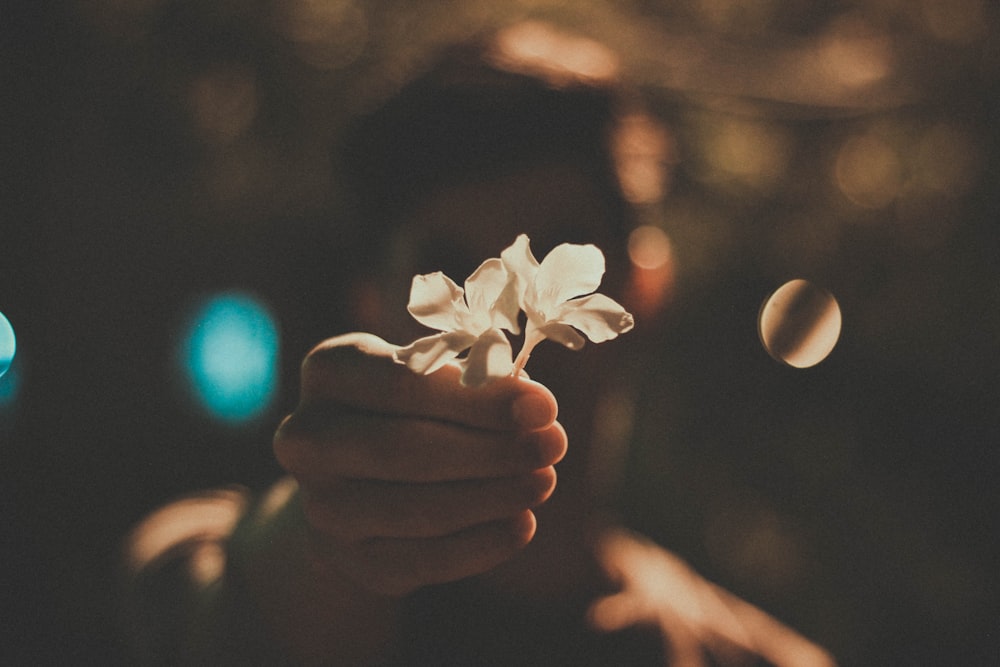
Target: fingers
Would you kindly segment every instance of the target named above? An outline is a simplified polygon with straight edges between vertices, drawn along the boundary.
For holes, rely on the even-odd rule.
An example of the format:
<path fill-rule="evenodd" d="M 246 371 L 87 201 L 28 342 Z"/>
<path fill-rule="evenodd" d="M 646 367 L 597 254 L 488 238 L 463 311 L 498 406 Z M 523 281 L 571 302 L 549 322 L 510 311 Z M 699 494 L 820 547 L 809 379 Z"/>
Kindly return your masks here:
<path fill-rule="evenodd" d="M 352 334 L 328 340 L 313 350 L 303 363 L 301 400 L 296 412 L 284 421 L 274 436 L 274 451 L 279 463 L 300 482 L 306 524 L 311 534 L 316 565 L 350 577 L 361 586 L 387 594 L 404 594 L 421 586 L 452 581 L 489 570 L 512 556 L 532 539 L 536 527 L 532 509 L 547 500 L 557 483 L 553 466 L 566 454 L 567 434 L 556 420 L 557 403 L 546 387 L 523 378 L 505 378 L 474 388 L 461 385 L 459 368 L 451 364 L 429 375 L 417 375 L 391 358 L 395 347 L 369 334 Z"/>
<path fill-rule="evenodd" d="M 387 417 L 314 406 L 299 411 L 284 421 L 275 435 L 274 450 L 279 463 L 299 479 L 347 478 L 392 481 L 427 482 L 502 477 L 520 474 L 555 464 L 564 456 L 567 446 L 566 433 L 557 421 L 544 430 L 514 434 L 472 429 L 424 419 Z"/>
<path fill-rule="evenodd" d="M 312 489 L 304 496 L 304 509 L 309 524 L 322 533 L 344 542 L 358 542 L 374 538 L 418 538 L 443 537 L 475 526 L 515 517 L 526 509 L 536 507 L 549 497 L 555 487 L 556 477 L 554 468 L 548 467 L 528 474 L 498 479 L 464 481 L 439 484 L 403 484 L 348 480 L 324 489 Z"/>
<path fill-rule="evenodd" d="M 313 542 L 315 564 L 322 569 L 332 567 L 377 593 L 396 596 L 407 594 L 422 586 L 449 582 L 485 572 L 512 557 L 532 540 L 536 527 L 535 517 L 529 509 L 511 518 L 480 525 L 442 537 L 410 539 L 378 538 L 354 544 L 344 544 L 321 537 Z"/>
<path fill-rule="evenodd" d="M 557 418 L 557 404 L 554 397 L 544 386 L 523 378 L 503 378 L 478 387 L 461 386 L 459 367 L 448 365 L 429 375 L 419 375 L 392 360 L 395 347 L 370 334 L 349 334 L 325 341 L 311 351 L 302 364 L 302 402 L 306 405 L 314 402 L 338 404 L 383 414 L 419 416 L 490 430 L 527 430 L 545 428 Z"/>

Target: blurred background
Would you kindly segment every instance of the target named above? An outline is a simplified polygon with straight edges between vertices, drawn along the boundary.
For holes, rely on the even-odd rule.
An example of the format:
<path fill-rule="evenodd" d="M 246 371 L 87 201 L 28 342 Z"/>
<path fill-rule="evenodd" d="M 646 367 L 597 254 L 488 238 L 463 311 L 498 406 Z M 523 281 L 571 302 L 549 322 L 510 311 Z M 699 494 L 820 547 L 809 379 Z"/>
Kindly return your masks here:
<path fill-rule="evenodd" d="M 533 17 L 559 29 L 534 34 L 536 51 L 565 49 L 569 68 L 601 76 L 609 66 L 636 84 L 656 122 L 638 116 L 616 145 L 624 189 L 646 230 L 637 243 L 655 284 L 663 331 L 630 360 L 640 381 L 623 484 L 610 492 L 623 520 L 676 552 L 703 573 L 829 648 L 843 665 L 1000 665 L 1000 491 L 1000 408 L 999 9 L 991 0 L 708 0 L 395 2 L 344 0 L 39 0 L 0 11 L 0 309 L 17 337 L 16 355 L 0 381 L 0 605 L 0 660 L 5 664 L 117 664 L 125 658 L 115 629 L 116 561 L 121 537 L 144 513 L 186 491 L 235 482 L 260 490 L 279 473 L 269 454 L 272 428 L 295 403 L 297 364 L 315 341 L 353 327 L 343 297 L 358 267 L 357 230 L 345 224 L 329 154 L 347 120 L 386 99 L 454 41 Z M 767 295 L 794 277 L 808 279 L 837 297 L 844 327 L 830 358 L 807 370 L 778 363 L 760 346 L 755 321 Z M 588 61 L 596 43 L 615 56 Z"/>

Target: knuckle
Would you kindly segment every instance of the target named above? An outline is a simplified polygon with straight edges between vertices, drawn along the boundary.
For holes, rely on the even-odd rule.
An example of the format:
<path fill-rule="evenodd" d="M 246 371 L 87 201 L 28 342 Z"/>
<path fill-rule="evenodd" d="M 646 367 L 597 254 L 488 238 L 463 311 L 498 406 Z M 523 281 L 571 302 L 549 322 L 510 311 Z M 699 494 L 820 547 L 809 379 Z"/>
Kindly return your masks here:
<path fill-rule="evenodd" d="M 304 397 L 320 392 L 324 388 L 332 381 L 339 381 L 342 375 L 338 370 L 356 363 L 360 355 L 355 348 L 328 345 L 330 341 L 325 341 L 310 351 L 306 356 L 301 364 L 300 371 L 302 392 Z"/>
<path fill-rule="evenodd" d="M 303 445 L 301 439 L 292 434 L 291 417 L 287 417 L 277 429 L 272 441 L 272 451 L 279 465 L 288 472 L 295 474 L 302 471 L 304 467 Z"/>
<path fill-rule="evenodd" d="M 284 419 L 274 434 L 272 441 L 272 449 L 276 459 L 283 468 L 294 475 L 307 475 L 312 472 L 320 462 L 322 453 L 318 445 L 318 439 L 322 433 L 322 428 L 314 415 L 300 409 Z"/>
<path fill-rule="evenodd" d="M 330 380 L 338 380 L 349 372 L 363 370 L 365 365 L 377 361 L 381 363 L 391 362 L 395 347 L 375 335 L 364 333 L 351 333 L 327 339 L 318 344 L 305 356 L 300 369 L 304 390 L 325 386 Z"/>
<path fill-rule="evenodd" d="M 359 437 L 352 423 L 352 414 L 335 405 L 327 403 L 314 403 L 300 406 L 297 410 L 283 421 L 276 431 L 272 441 L 273 452 L 278 462 L 283 468 L 297 477 L 314 478 L 332 478 L 341 476 L 348 472 L 347 468 L 357 463 L 351 453 L 361 448 L 355 446 Z"/>

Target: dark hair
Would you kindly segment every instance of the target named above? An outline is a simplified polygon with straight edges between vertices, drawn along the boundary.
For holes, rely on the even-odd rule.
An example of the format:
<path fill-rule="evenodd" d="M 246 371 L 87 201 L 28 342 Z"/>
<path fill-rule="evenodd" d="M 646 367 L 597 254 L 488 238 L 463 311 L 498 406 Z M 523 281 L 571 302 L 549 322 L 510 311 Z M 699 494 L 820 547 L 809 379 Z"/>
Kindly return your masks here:
<path fill-rule="evenodd" d="M 492 65 L 479 45 L 450 51 L 423 76 L 409 84 L 377 110 L 357 120 L 346 134 L 339 151 L 340 169 L 355 200 L 363 244 L 377 243 L 413 204 L 428 193 L 447 185 L 483 179 L 536 164 L 571 163 L 592 174 L 609 206 L 609 237 L 624 239 L 628 210 L 615 177 L 607 137 L 616 115 L 616 92 L 612 86 L 580 83 L 557 87 L 537 77 L 502 70 Z"/>

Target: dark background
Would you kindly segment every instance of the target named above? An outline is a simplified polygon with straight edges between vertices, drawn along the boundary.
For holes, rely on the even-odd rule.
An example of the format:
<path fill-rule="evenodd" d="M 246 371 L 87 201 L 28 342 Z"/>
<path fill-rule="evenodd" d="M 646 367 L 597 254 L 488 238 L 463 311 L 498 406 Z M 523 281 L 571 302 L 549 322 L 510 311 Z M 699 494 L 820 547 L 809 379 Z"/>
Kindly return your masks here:
<path fill-rule="evenodd" d="M 748 9 L 737 3 L 581 3 L 566 17 L 555 3 L 537 3 L 543 15 L 614 43 L 676 140 L 678 160 L 671 191 L 654 218 L 673 238 L 678 280 L 661 336 L 632 354 L 641 389 L 635 440 L 617 502 L 625 521 L 673 549 L 704 573 L 828 647 L 844 664 L 983 665 L 1000 662 L 998 586 L 1000 267 L 998 241 L 997 84 L 1000 72 L 996 8 L 989 2 L 854 3 L 777 0 Z M 19 391 L 0 411 L 1 660 L 6 664 L 112 664 L 124 658 L 115 625 L 117 543 L 130 525 L 152 508 L 185 491 L 234 482 L 260 489 L 278 473 L 270 457 L 270 431 L 294 402 L 297 363 L 314 342 L 350 327 L 343 294 L 358 268 L 352 246 L 358 230 L 343 224 L 328 154 L 346 117 L 383 97 L 443 42 L 518 15 L 494 3 L 426 3 L 418 13 L 390 2 L 339 5 L 325 50 L 297 39 L 289 2 L 110 1 L 17 4 L 0 12 L 0 309 L 17 329 Z M 176 346 L 188 307 L 205 294 L 238 288 L 271 306 L 281 328 L 281 391 L 268 413 L 239 429 L 218 424 L 192 407 L 175 368 Z M 788 62 L 779 58 L 848 18 L 859 31 L 882 30 L 899 38 L 889 85 L 866 97 L 809 99 L 808 89 L 781 86 Z M 844 315 L 844 332 L 832 357 L 813 369 L 795 370 L 770 360 L 756 338 L 755 319 L 763 297 L 794 276 L 812 279 L 836 295 Z M 839 149 L 855 136 L 877 136 L 897 155 L 895 189 L 883 202 L 850 202 L 830 179 Z M 727 167 L 714 142 L 733 128 L 766 128 L 782 138 L 780 176 L 761 180 Z M 669 40 L 696 38 L 706 49 L 705 78 L 684 80 L 647 50 L 650 32 Z M 926 143 L 932 128 L 944 126 L 955 142 Z"/>

